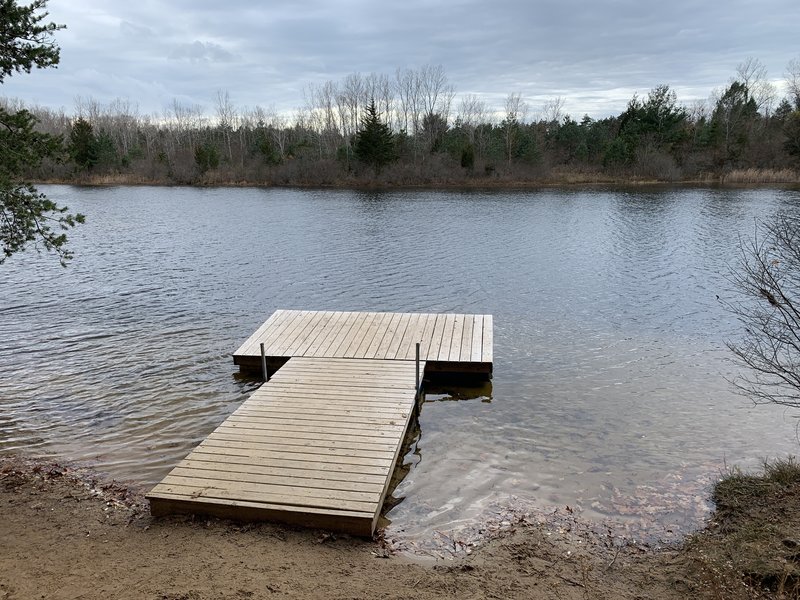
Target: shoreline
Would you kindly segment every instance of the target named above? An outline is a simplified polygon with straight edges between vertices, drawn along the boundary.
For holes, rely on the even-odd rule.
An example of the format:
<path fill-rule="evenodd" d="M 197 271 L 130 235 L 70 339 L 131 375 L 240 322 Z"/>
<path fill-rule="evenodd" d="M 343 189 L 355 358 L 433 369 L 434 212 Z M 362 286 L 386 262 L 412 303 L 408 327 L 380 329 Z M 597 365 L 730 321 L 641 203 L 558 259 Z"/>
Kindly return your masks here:
<path fill-rule="evenodd" d="M 694 188 L 755 189 L 767 187 L 791 188 L 800 187 L 800 172 L 790 179 L 772 179 L 769 172 L 737 176 L 735 172 L 728 176 L 712 176 L 671 181 L 622 176 L 618 177 L 599 174 L 569 174 L 535 180 L 515 180 L 478 178 L 453 181 L 430 181 L 415 183 L 398 183 L 369 181 L 349 179 L 326 183 L 300 181 L 291 183 L 241 180 L 212 177 L 190 182 L 178 182 L 167 179 L 150 179 L 124 174 L 98 175 L 74 178 L 47 178 L 35 180 L 34 185 L 65 185 L 79 187 L 110 187 L 119 186 L 142 187 L 223 188 L 284 189 L 367 191 L 402 191 L 413 190 L 436 191 L 508 191 L 565 188 Z"/>
<path fill-rule="evenodd" d="M 385 525 L 380 524 L 371 539 L 341 534 L 368 543 L 378 544 L 383 552 L 410 562 L 428 565 L 441 562 L 450 563 L 464 559 L 488 544 L 508 536 L 518 528 L 536 527 L 547 534 L 560 536 L 570 543 L 594 544 L 601 553 L 607 551 L 609 544 L 635 548 L 639 551 L 677 550 L 685 539 L 702 529 L 702 524 L 708 521 L 707 515 L 694 528 L 676 528 L 672 525 L 649 520 L 636 523 L 615 520 L 609 517 L 587 516 L 579 506 L 544 506 L 512 495 L 506 500 L 492 503 L 475 521 L 463 522 L 462 526 L 450 531 L 432 527 L 429 535 L 406 536 Z M 67 460 L 55 455 L 30 456 L 16 451 L 0 452 L 0 485 L 6 470 L 25 477 L 36 477 L 45 481 L 63 478 L 72 485 L 84 488 L 90 496 L 132 511 L 138 515 L 149 516 L 149 503 L 145 496 L 155 484 L 117 478 L 91 462 Z M 199 519 L 225 522 L 234 520 L 199 515 Z M 277 527 L 303 531 L 304 528 L 276 523 Z M 186 516 L 175 516 L 166 520 L 185 520 Z"/>
<path fill-rule="evenodd" d="M 0 455 L 0 500 L 4 513 L 0 528 L 5 550 L 0 555 L 0 598 L 7 600 L 35 597 L 150 598 L 173 600 L 204 600 L 214 598 L 478 598 L 489 597 L 542 599 L 565 598 L 641 598 L 642 591 L 655 600 L 686 598 L 797 598 L 798 588 L 788 595 L 748 584 L 741 574 L 725 570 L 725 562 L 713 562 L 714 552 L 730 542 L 720 524 L 730 527 L 730 514 L 724 510 L 715 515 L 704 530 L 683 540 L 677 548 L 653 548 L 621 540 L 569 514 L 549 524 L 524 519 L 509 524 L 493 539 L 452 560 L 418 561 L 393 551 L 381 536 L 368 540 L 266 523 L 240 523 L 206 518 L 178 517 L 152 518 L 142 493 L 93 474 L 90 469 L 12 455 Z M 790 525 L 795 528 L 800 521 L 793 513 Z M 766 499 L 756 499 L 760 508 Z"/>

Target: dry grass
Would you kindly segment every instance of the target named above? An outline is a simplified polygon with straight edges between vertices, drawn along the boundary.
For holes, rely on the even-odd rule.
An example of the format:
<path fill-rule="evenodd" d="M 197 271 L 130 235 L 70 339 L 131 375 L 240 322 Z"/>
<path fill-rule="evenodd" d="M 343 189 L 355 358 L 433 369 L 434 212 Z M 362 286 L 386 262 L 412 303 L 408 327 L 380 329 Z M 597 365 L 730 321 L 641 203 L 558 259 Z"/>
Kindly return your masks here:
<path fill-rule="evenodd" d="M 734 170 L 720 177 L 720 182 L 724 184 L 770 184 L 793 183 L 800 183 L 800 173 L 789 169 L 759 169 L 752 168 L 744 169 Z"/>
<path fill-rule="evenodd" d="M 697 561 L 698 575 L 719 598 L 800 598 L 800 469 L 800 465 L 792 458 L 765 463 L 762 472 L 755 474 L 742 472 L 736 468 L 729 470 L 714 487 L 712 498 L 716 504 L 715 517 L 707 529 L 689 542 L 686 546 Z"/>
<path fill-rule="evenodd" d="M 614 183 L 617 179 L 606 173 L 591 169 L 583 169 L 567 167 L 556 167 L 551 169 L 546 178 L 547 182 L 551 184 L 579 185 L 588 184 L 601 184 Z"/>
<path fill-rule="evenodd" d="M 255 170 L 213 170 L 201 175 L 195 173 L 193 168 L 181 172 L 121 173 L 84 173 L 61 177 L 42 178 L 39 183 L 61 183 L 85 185 L 180 185 L 241 187 L 262 186 L 330 187 L 347 189 L 400 188 L 535 188 L 543 186 L 559 186 L 608 185 L 637 186 L 660 185 L 667 183 L 711 185 L 774 185 L 800 183 L 800 172 L 789 169 L 742 169 L 719 175 L 709 172 L 702 172 L 690 178 L 681 178 L 679 170 L 663 157 L 649 156 L 646 167 L 618 173 L 610 173 L 588 167 L 517 167 L 511 171 L 495 170 L 488 174 L 481 167 L 470 173 L 454 164 L 445 157 L 436 156 L 421 164 L 397 163 L 389 166 L 377 175 L 369 171 L 344 172 L 338 162 L 331 160 L 311 164 L 298 160 L 288 161 L 280 166 Z"/>
<path fill-rule="evenodd" d="M 127 173 L 92 174 L 86 173 L 63 178 L 58 178 L 44 179 L 38 183 L 46 183 L 96 186 L 151 185 L 171 185 L 173 182 L 159 178 L 154 178 L 139 174 Z"/>

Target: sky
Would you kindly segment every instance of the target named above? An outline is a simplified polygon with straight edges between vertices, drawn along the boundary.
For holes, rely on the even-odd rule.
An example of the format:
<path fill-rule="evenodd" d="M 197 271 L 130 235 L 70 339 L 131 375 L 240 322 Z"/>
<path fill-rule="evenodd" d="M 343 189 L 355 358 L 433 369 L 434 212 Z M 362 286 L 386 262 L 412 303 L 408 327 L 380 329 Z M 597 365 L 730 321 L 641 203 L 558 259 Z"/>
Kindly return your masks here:
<path fill-rule="evenodd" d="M 91 98 L 103 104 L 123 98 L 143 113 L 159 115 L 176 100 L 185 105 L 199 105 L 212 115 L 217 91 L 227 91 L 236 108 L 263 106 L 289 113 L 303 105 L 306 87 L 341 80 L 350 73 L 384 73 L 393 77 L 397 68 L 418 69 L 424 65 L 442 65 L 458 95 L 474 93 L 499 110 L 510 93 L 521 93 L 533 117 L 549 98 L 563 97 L 564 111 L 579 119 L 584 113 L 596 118 L 621 113 L 634 93 L 644 95 L 659 83 L 669 84 L 683 104 L 707 97 L 734 77 L 736 66 L 749 57 L 759 58 L 780 90 L 787 62 L 800 57 L 800 0 L 659 0 L 386 0 L 294 0 L 213 0 L 49 0 L 50 20 L 68 27 L 55 35 L 62 52 L 59 67 L 9 77 L 0 88 L 0 95 L 72 113 L 78 97 Z"/>

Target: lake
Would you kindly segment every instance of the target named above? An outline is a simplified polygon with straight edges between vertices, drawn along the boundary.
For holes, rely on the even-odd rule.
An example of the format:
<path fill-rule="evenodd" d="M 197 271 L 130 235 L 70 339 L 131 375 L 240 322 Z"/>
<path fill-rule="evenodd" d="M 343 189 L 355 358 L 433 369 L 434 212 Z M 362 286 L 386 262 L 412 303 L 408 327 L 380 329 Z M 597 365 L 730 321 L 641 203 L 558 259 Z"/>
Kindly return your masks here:
<path fill-rule="evenodd" d="M 737 337 L 740 327 L 716 299 L 732 297 L 725 275 L 737 259 L 739 236 L 752 237 L 755 220 L 783 211 L 800 212 L 800 191 L 673 188 L 601 189 L 551 189 L 532 191 L 402 191 L 382 192 L 134 187 L 88 188 L 44 186 L 49 197 L 87 215 L 87 224 L 71 232 L 72 263 L 64 270 L 53 256 L 28 251 L 0 265 L 0 450 L 86 462 L 113 477 L 144 488 L 157 482 L 260 384 L 237 373 L 229 354 L 277 308 L 494 314 L 494 378 L 490 387 L 431 390 L 420 413 L 419 436 L 405 457 L 407 473 L 395 491 L 388 534 L 423 547 L 438 532 L 465 536 L 510 505 L 543 512 L 568 506 L 590 520 L 608 519 L 652 532 L 686 532 L 707 515 L 707 488 L 727 464 L 755 468 L 763 458 L 797 452 L 795 415 L 771 406 L 754 406 L 726 381 L 738 372 L 723 342 Z"/>

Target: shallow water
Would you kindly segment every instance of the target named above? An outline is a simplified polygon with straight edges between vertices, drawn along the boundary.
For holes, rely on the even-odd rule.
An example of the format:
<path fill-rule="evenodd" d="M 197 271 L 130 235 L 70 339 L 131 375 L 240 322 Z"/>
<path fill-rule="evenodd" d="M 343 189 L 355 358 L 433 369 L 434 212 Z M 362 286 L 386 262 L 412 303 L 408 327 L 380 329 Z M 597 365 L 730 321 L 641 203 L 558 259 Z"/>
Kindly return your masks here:
<path fill-rule="evenodd" d="M 0 268 L 0 449 L 90 462 L 115 477 L 145 486 L 153 484 L 232 411 L 259 382 L 238 376 L 229 354 L 276 308 L 493 313 L 495 325 L 495 371 L 492 386 L 473 390 L 442 389 L 430 394 L 420 416 L 420 438 L 404 460 L 411 468 L 393 495 L 403 500 L 388 513 L 390 535 L 412 541 L 473 526 L 495 507 L 515 499 L 541 509 L 570 505 L 590 518 L 645 522 L 676 530 L 693 527 L 705 512 L 704 489 L 726 464 L 756 465 L 760 459 L 797 450 L 793 415 L 737 397 L 725 379 L 736 374 L 723 341 L 736 335 L 737 325 L 715 298 L 730 296 L 723 274 L 735 260 L 739 235 L 751 236 L 755 220 L 782 210 L 800 212 L 800 191 L 782 190 L 655 189 L 361 193 L 348 191 L 154 188 L 78 188 L 55 186 L 44 188 L 51 197 L 87 215 L 87 224 L 71 233 L 76 259 L 64 270 L 52 256 L 30 252 L 12 258 Z"/>

